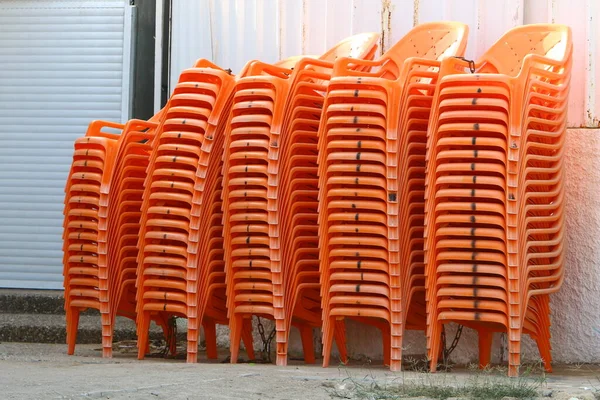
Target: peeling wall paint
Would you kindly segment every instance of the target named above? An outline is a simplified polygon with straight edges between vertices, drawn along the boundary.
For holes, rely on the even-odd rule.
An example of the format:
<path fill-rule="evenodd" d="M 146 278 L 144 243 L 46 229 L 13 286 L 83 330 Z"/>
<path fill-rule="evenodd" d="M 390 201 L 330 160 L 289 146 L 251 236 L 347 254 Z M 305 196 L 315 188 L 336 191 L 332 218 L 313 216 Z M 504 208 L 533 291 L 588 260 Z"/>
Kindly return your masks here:
<path fill-rule="evenodd" d="M 570 98 L 569 127 L 600 127 L 600 101 L 596 101 L 600 76 L 600 5 L 598 0 L 505 0 L 501 1 L 481 0 L 173 0 L 173 26 L 170 69 L 171 73 L 171 88 L 177 80 L 181 70 L 190 66 L 199 58 L 208 58 L 225 68 L 240 71 L 247 60 L 258 59 L 269 62 L 299 54 L 320 54 L 345 36 L 362 32 L 380 32 L 382 36 L 380 49 L 386 50 L 416 24 L 436 20 L 456 20 L 470 25 L 469 43 L 466 57 L 477 58 L 509 28 L 526 23 L 555 22 L 572 26 L 575 46 L 573 80 Z"/>
<path fill-rule="evenodd" d="M 390 0 L 381 0 L 381 19 L 380 36 L 381 34 L 380 43 L 380 47 L 382 53 L 388 50 L 393 43 L 390 43 L 390 41 L 392 30 L 392 26 L 391 19 L 393 10 L 393 6 Z"/>

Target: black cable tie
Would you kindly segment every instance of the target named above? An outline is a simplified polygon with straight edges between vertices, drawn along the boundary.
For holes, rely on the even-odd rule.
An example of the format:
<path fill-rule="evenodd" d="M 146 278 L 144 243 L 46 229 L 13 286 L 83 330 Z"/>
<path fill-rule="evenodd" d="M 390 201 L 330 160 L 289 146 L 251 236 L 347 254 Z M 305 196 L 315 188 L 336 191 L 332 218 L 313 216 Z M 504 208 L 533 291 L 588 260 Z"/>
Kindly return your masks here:
<path fill-rule="evenodd" d="M 471 73 L 474 73 L 476 70 L 475 64 L 474 60 L 468 59 L 464 57 L 460 56 L 454 56 L 453 58 L 459 59 L 468 63 L 469 67 Z"/>

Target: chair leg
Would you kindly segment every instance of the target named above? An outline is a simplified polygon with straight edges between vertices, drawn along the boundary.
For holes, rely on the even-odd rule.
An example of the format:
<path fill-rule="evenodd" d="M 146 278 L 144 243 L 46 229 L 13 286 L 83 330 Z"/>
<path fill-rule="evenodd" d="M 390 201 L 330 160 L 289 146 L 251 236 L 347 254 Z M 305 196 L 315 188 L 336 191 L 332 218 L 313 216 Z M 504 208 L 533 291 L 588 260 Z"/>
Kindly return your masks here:
<path fill-rule="evenodd" d="M 385 330 L 386 329 L 382 329 L 383 352 L 384 358 L 384 365 L 389 366 L 391 365 L 391 337 L 390 332 Z"/>
<path fill-rule="evenodd" d="M 314 364 L 316 361 L 314 352 L 313 331 L 312 327 L 308 325 L 303 325 L 299 328 L 300 332 L 301 338 L 304 356 L 304 360 L 306 364 Z"/>
<path fill-rule="evenodd" d="M 80 310 L 74 307 L 68 307 L 66 313 L 67 342 L 68 348 L 67 355 L 73 355 L 74 353 L 77 338 Z"/>
<path fill-rule="evenodd" d="M 542 314 L 542 318 L 538 327 L 539 333 L 535 339 L 538 347 L 539 352 L 543 362 L 546 372 L 552 372 L 552 367 L 551 365 L 552 361 L 551 348 L 550 337 L 551 339 L 550 326 L 551 325 L 548 301 L 544 296 L 540 300 L 545 300 L 545 310 Z"/>
<path fill-rule="evenodd" d="M 111 322 L 111 316 L 107 313 L 103 313 L 105 314 L 101 314 L 102 328 L 102 334 L 103 358 L 112 358 L 112 353 L 113 331 L 113 325 Z"/>
<path fill-rule="evenodd" d="M 216 335 L 216 324 L 213 320 L 205 319 L 202 324 L 205 334 L 205 338 L 207 357 L 209 359 L 217 359 L 218 357 Z"/>
<path fill-rule="evenodd" d="M 177 356 L 177 339 L 175 333 L 175 328 L 171 323 L 169 319 L 169 315 L 165 313 L 161 313 L 156 316 L 156 324 L 161 328 L 163 333 L 163 337 L 168 348 L 170 356 Z M 150 340 L 148 340 L 145 351 L 146 354 L 150 353 Z"/>
<path fill-rule="evenodd" d="M 522 333 L 521 329 L 509 329 L 509 341 L 508 345 L 509 357 L 509 377 L 519 377 L 520 359 L 521 333 Z"/>
<path fill-rule="evenodd" d="M 230 350 L 231 358 L 230 362 L 235 365 L 238 361 L 240 342 L 242 333 L 243 317 L 241 314 L 234 314 L 234 316 L 230 318 Z"/>
<path fill-rule="evenodd" d="M 342 318 L 341 320 L 335 320 L 335 338 L 339 353 L 340 357 L 340 361 L 344 364 L 348 364 L 348 359 L 346 341 L 346 327 L 345 322 Z"/>
<path fill-rule="evenodd" d="M 198 342 L 199 334 L 199 329 L 198 318 L 188 318 L 187 344 L 187 363 L 197 363 Z"/>
<path fill-rule="evenodd" d="M 252 323 L 252 319 L 243 319 L 242 334 L 242 340 L 246 349 L 247 356 L 251 360 L 255 360 L 254 343 Z"/>
<path fill-rule="evenodd" d="M 336 327 L 335 318 L 330 318 L 330 323 L 324 328 L 323 333 L 323 367 L 328 367 L 330 362 L 331 353 L 333 342 L 334 335 Z"/>
<path fill-rule="evenodd" d="M 493 336 L 493 332 L 486 330 L 478 330 L 479 350 L 479 368 L 483 369 L 490 365 L 491 361 L 491 357 Z"/>
<path fill-rule="evenodd" d="M 172 357 L 177 355 L 177 339 L 175 326 L 174 326 L 170 324 L 168 325 L 169 329 L 169 337 L 168 335 L 169 341 L 169 351 Z"/>
<path fill-rule="evenodd" d="M 148 334 L 150 322 L 150 313 L 144 310 L 140 316 L 140 328 L 138 331 L 138 359 L 144 359 L 145 354 L 149 353 L 149 338 Z"/>
<path fill-rule="evenodd" d="M 401 371 L 402 367 L 402 353 L 403 327 L 402 323 L 395 323 L 391 322 L 390 325 L 390 343 L 391 341 L 390 350 L 390 371 L 395 372 Z"/>
<path fill-rule="evenodd" d="M 541 358 L 544 365 L 545 372 L 552 373 L 552 366 L 551 364 L 552 360 L 550 343 L 543 339 L 546 338 L 537 338 L 536 341 Z"/>
<path fill-rule="evenodd" d="M 431 340 L 431 344 L 429 352 L 430 364 L 430 372 L 436 372 L 441 349 L 441 330 L 442 324 L 437 322 L 433 322 L 434 326 L 432 328 Z"/>

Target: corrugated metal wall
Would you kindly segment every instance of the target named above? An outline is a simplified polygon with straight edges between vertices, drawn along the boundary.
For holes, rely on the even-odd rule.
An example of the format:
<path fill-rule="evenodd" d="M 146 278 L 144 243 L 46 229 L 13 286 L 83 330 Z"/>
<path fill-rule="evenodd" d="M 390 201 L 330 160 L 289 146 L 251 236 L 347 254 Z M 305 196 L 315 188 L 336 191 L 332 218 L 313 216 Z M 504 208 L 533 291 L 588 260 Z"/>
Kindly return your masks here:
<path fill-rule="evenodd" d="M 61 289 L 63 280 L 62 246 L 64 186 L 72 161 L 74 140 L 85 134 L 88 124 L 95 119 L 127 121 L 129 113 L 129 93 L 131 8 L 125 0 L 0 0 L 0 288 Z"/>
<path fill-rule="evenodd" d="M 321 53 L 343 38 L 352 34 L 368 31 L 381 32 L 384 51 L 418 23 L 440 20 L 455 20 L 470 24 L 470 33 L 467 57 L 477 58 L 508 29 L 517 25 L 544 22 L 564 23 L 572 26 L 575 44 L 574 65 L 569 122 L 572 127 L 598 127 L 600 123 L 600 100 L 594 99 L 598 91 L 596 84 L 600 84 L 600 1 L 596 0 L 172 0 L 171 75 L 171 88 L 182 69 L 191 66 L 197 58 L 208 58 L 225 68 L 239 71 L 248 60 L 255 59 L 271 62 L 293 55 Z"/>

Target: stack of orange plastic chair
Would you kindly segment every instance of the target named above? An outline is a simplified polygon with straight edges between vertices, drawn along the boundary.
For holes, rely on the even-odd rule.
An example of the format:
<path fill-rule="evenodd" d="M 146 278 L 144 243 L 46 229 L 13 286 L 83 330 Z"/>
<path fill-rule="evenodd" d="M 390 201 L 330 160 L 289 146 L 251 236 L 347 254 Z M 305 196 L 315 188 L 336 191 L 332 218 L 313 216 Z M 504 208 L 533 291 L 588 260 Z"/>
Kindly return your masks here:
<path fill-rule="evenodd" d="M 119 140 L 119 147 L 109 187 L 107 187 L 108 197 L 108 207 L 106 239 L 99 239 L 100 266 L 106 265 L 108 269 L 107 294 L 110 305 L 110 321 L 113 328 L 117 314 L 136 321 L 136 291 L 135 287 L 137 268 L 137 248 L 140 226 L 142 198 L 147 167 L 152 149 L 151 144 L 158 123 L 135 120 L 131 120 L 126 124 Z M 114 328 L 110 329 L 109 336 L 103 337 L 104 356 L 110 356 L 112 348 L 112 333 Z M 166 337 L 171 336 L 168 321 L 160 321 L 156 322 L 162 326 Z M 159 113 L 151 121 L 158 119 Z"/>
<path fill-rule="evenodd" d="M 230 347 L 232 364 L 237 362 L 242 326 L 249 323 L 252 315 L 275 319 L 278 331 L 283 332 L 283 279 L 280 266 L 272 266 L 271 241 L 277 240 L 277 221 L 269 219 L 269 194 L 277 183 L 269 181 L 269 155 L 278 145 L 271 132 L 282 124 L 284 100 L 287 93 L 287 80 L 291 70 L 257 62 L 252 62 L 246 69 L 248 75 L 236 81 L 232 110 L 229 118 L 226 136 L 223 171 L 223 229 L 226 269 L 228 314 L 230 319 L 231 341 Z M 278 347 L 282 339 L 277 337 Z"/>
<path fill-rule="evenodd" d="M 418 302 L 416 293 L 423 293 L 422 241 L 419 237 L 423 210 L 424 149 L 426 122 L 437 75 L 438 59 L 462 53 L 466 44 L 467 26 L 457 23 L 433 23 L 417 26 L 376 62 L 337 59 L 327 93 L 319 135 L 319 220 L 321 289 L 323 313 L 323 365 L 328 366 L 334 336 L 339 336 L 343 320 L 349 318 L 377 326 L 383 333 L 384 361 L 393 370 L 400 370 L 403 331 L 409 321 L 409 327 L 424 329 L 425 321 L 422 312 L 412 312 L 410 305 Z M 370 67 L 372 72 L 352 71 L 355 65 Z"/>
<path fill-rule="evenodd" d="M 200 273 L 198 292 L 200 294 L 198 308 L 205 334 L 207 357 L 211 359 L 217 359 L 216 324 L 229 325 L 227 306 L 223 227 L 222 195 L 223 171 L 223 157 L 226 125 L 228 120 L 225 110 L 219 121 L 219 127 L 216 132 L 212 151 L 208 163 L 205 167 L 207 171 L 206 182 L 203 189 L 207 204 L 200 219 L 200 230 L 201 236 L 199 242 L 201 246 L 198 250 L 198 266 Z M 244 321 L 241 334 L 249 359 L 254 359 L 252 328 L 251 321 Z M 231 94 L 226 110 L 231 111 Z M 243 71 L 241 76 L 246 76 L 248 71 Z"/>
<path fill-rule="evenodd" d="M 151 139 L 156 123 L 133 120 L 124 125 L 103 121 L 95 121 L 90 124 L 87 135 L 76 140 L 73 162 L 66 186 L 64 247 L 65 251 L 65 306 L 67 311 L 68 353 L 72 354 L 75 346 L 79 312 L 87 308 L 94 308 L 100 310 L 102 327 L 103 357 L 112 356 L 112 336 L 116 315 L 124 315 L 135 320 L 134 307 L 118 302 L 115 290 L 119 291 L 119 281 L 115 277 L 117 264 L 110 262 L 109 250 L 123 249 L 122 253 L 136 252 L 139 224 L 125 225 L 136 240 L 130 247 L 114 245 L 109 238 L 117 232 L 115 210 L 124 207 L 132 212 L 136 207 L 132 205 L 132 187 L 128 186 L 120 199 L 115 198 L 121 193 L 119 183 L 121 178 L 117 177 L 123 166 L 129 165 L 129 140 Z M 123 132 L 119 134 L 102 132 L 103 129 Z M 134 160 L 131 168 L 139 168 L 138 160 Z M 130 185 L 131 179 L 124 179 L 124 185 Z M 145 166 L 141 165 L 142 175 L 145 176 Z M 133 143 L 138 146 L 149 146 L 146 144 Z M 139 220 L 139 203 L 136 212 Z"/>
<path fill-rule="evenodd" d="M 278 207 L 279 173 L 279 161 L 282 127 L 289 115 L 287 107 L 291 86 L 298 76 L 298 84 L 305 80 L 309 87 L 311 79 L 326 79 L 327 75 L 317 73 L 306 75 L 307 71 L 295 72 L 280 65 L 273 65 L 252 61 L 243 69 L 247 75 L 236 82 L 225 150 L 223 193 L 224 228 L 228 305 L 231 333 L 231 362 L 237 362 L 242 325 L 249 322 L 252 315 L 276 320 L 277 364 L 284 365 L 287 361 L 287 339 L 290 325 L 286 322 L 285 292 L 286 266 L 282 265 L 280 224 L 281 220 Z M 357 37 L 347 39 L 323 57 L 333 58 L 340 55 L 341 50 L 350 55 L 367 56 L 374 54 L 376 35 L 362 35 L 357 47 Z M 309 120 L 318 121 L 320 112 L 317 98 L 316 115 L 309 116 Z M 314 96 L 314 88 L 307 87 L 304 94 Z M 300 60 L 312 60 L 317 68 L 324 67 L 318 61 L 308 58 Z M 316 107 L 313 103 L 309 108 L 308 113 Z M 298 95 L 302 96 L 302 88 L 298 87 Z"/>
<path fill-rule="evenodd" d="M 105 129 L 122 131 L 124 125 L 94 121 L 89 127 L 85 136 L 76 140 L 72 165 L 67 179 L 64 215 L 63 253 L 65 300 L 68 354 L 74 354 L 80 312 L 89 308 L 100 310 L 103 335 L 110 330 L 109 309 L 108 299 L 105 292 L 101 296 L 101 281 L 104 289 L 107 289 L 107 269 L 99 267 L 99 251 L 98 246 L 99 238 L 106 234 L 106 214 L 100 214 L 102 193 L 109 182 L 112 168 L 118 147 L 119 134 L 107 133 Z"/>
<path fill-rule="evenodd" d="M 205 336 L 207 355 L 209 359 L 217 359 L 216 324 L 229 325 L 227 307 L 225 265 L 223 243 L 223 218 L 222 205 L 223 157 L 225 133 L 224 128 L 220 126 L 214 140 L 214 147 L 207 167 L 208 175 L 203 189 L 205 198 L 209 199 L 209 207 L 205 207 L 200 221 L 200 227 L 201 237 L 199 241 L 203 246 L 197 250 L 200 274 L 198 292 L 201 296 L 198 305 Z M 255 359 L 253 347 L 252 325 L 250 320 L 246 320 L 243 325 L 241 334 L 249 359 Z M 286 68 L 295 64 L 297 57 L 292 57 L 281 61 L 275 65 Z M 248 63 L 245 69 L 241 72 L 240 77 L 246 76 L 253 63 Z M 228 118 L 221 118 L 219 123 L 226 123 Z M 230 104 L 226 110 L 230 110 Z"/>
<path fill-rule="evenodd" d="M 150 313 L 151 316 L 160 317 L 159 323 L 164 323 L 169 316 L 180 316 L 189 318 L 194 333 L 188 336 L 188 362 L 195 362 L 197 344 L 194 339 L 198 331 L 198 323 L 202 324 L 205 334 L 207 357 L 211 359 L 217 359 L 216 324 L 228 324 L 226 304 L 224 254 L 223 247 L 221 199 L 222 187 L 222 159 L 224 140 L 224 127 L 231 104 L 231 89 L 232 77 L 224 78 L 222 87 L 214 87 L 215 73 L 218 79 L 222 78 L 224 71 L 205 60 L 201 60 L 196 63 L 196 68 L 211 68 L 215 70 L 187 71 L 183 74 L 209 72 L 203 77 L 197 75 L 193 78 L 200 82 L 204 79 L 204 84 L 185 84 L 180 83 L 166 109 L 171 110 L 171 114 L 182 111 L 181 107 L 205 107 L 207 113 L 211 112 L 208 127 L 205 131 L 197 167 L 189 232 L 187 263 L 189 269 L 196 268 L 197 285 L 194 289 L 189 285 L 191 291 L 196 294 L 188 305 L 189 313 Z M 250 358 L 254 358 L 251 327 L 249 320 L 243 327 L 242 337 Z M 190 135 L 182 136 L 168 138 L 169 145 L 189 145 Z M 211 111 L 203 101 L 208 101 L 206 96 L 209 90 L 218 97 L 218 105 Z M 148 341 L 144 336 L 142 346 L 138 348 L 141 358 Z M 291 59 L 279 63 L 285 65 L 295 62 Z M 174 342 L 171 342 L 171 352 L 175 351 Z M 143 336 L 148 329 L 143 328 L 140 332 Z M 175 110 L 170 107 L 180 107 Z"/>
<path fill-rule="evenodd" d="M 313 327 L 321 327 L 322 315 L 319 276 L 318 221 L 318 174 L 317 159 L 318 131 L 325 94 L 333 69 L 333 63 L 336 58 L 349 56 L 358 59 L 372 59 L 377 49 L 378 34 L 372 33 L 352 36 L 341 42 L 318 59 L 305 58 L 297 62 L 293 70 L 283 125 L 280 136 L 279 168 L 277 172 L 279 185 L 276 196 L 276 206 L 280 231 L 281 258 L 284 271 L 284 296 L 286 328 L 289 336 L 291 325 L 296 326 L 300 331 L 305 362 L 314 364 Z M 340 344 L 346 340 L 339 334 L 337 339 Z M 286 359 L 281 355 L 278 362 L 282 362 Z M 340 346 L 344 351 L 346 346 Z"/>
<path fill-rule="evenodd" d="M 221 135 L 228 110 L 234 78 L 228 73 L 206 60 L 200 60 L 194 67 L 183 72 L 173 94 L 164 110 L 163 121 L 157 131 L 147 173 L 142 209 L 137 279 L 138 357 L 143 358 L 148 346 L 148 330 L 151 316 L 163 315 L 162 320 L 174 317 L 185 317 L 188 321 L 188 339 L 187 362 L 196 362 L 197 356 L 199 331 L 202 317 L 198 312 L 198 304 L 202 303 L 203 293 L 198 292 L 200 274 L 198 266 L 201 233 L 200 226 L 203 213 L 214 198 L 204 198 L 204 188 L 209 182 L 210 175 L 208 169 L 215 143 L 215 138 Z"/>
<path fill-rule="evenodd" d="M 218 152 L 217 168 L 213 169 L 219 173 L 217 179 L 211 178 L 211 184 L 205 186 L 205 196 L 209 201 L 209 205 L 201 221 L 201 230 L 202 234 L 200 242 L 202 246 L 199 251 L 201 255 L 199 268 L 202 275 L 199 281 L 199 292 L 203 297 L 199 304 L 199 315 L 203 315 L 202 324 L 204 329 L 207 355 L 209 359 L 217 359 L 216 324 L 229 325 L 227 308 L 223 229 L 222 194 L 222 152 Z M 253 347 L 252 325 L 250 320 L 244 322 L 241 335 L 250 361 L 255 358 Z M 212 166 L 208 169 L 212 172 Z M 221 139 L 221 149 L 223 144 Z"/>
<path fill-rule="evenodd" d="M 509 375 L 517 375 L 520 362 L 521 333 L 527 333 L 536 341 L 546 367 L 550 370 L 549 294 L 559 289 L 563 278 L 563 183 L 562 162 L 572 50 L 570 28 L 556 25 L 530 25 L 516 28 L 505 34 L 476 64 L 454 59 L 442 62 L 439 86 L 434 101 L 427 146 L 426 226 L 425 237 L 428 314 L 428 352 L 433 372 L 436 368 L 441 345 L 440 333 L 443 324 L 454 321 L 479 331 L 480 366 L 489 364 L 493 331 L 508 333 Z"/>

